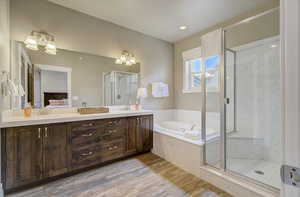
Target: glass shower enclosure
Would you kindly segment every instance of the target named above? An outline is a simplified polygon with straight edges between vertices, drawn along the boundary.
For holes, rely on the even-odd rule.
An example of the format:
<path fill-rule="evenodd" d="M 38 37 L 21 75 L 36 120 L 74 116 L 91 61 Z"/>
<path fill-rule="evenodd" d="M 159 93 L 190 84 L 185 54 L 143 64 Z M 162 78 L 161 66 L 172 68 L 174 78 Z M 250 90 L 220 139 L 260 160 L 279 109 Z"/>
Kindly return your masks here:
<path fill-rule="evenodd" d="M 215 168 L 223 170 L 234 175 L 238 175 L 271 188 L 279 189 L 281 185 L 280 176 L 280 168 L 282 160 L 282 141 L 281 136 L 282 128 L 280 84 L 280 68 L 279 51 L 280 47 L 279 36 L 279 9 L 273 9 L 257 16 L 245 20 L 232 26 L 223 29 L 222 54 L 220 62 L 220 92 L 210 92 L 207 86 L 208 81 L 207 76 L 202 85 L 204 92 L 202 99 L 205 106 L 201 109 L 204 110 L 202 119 L 205 141 L 205 150 L 204 159 L 206 164 Z M 218 135 L 212 139 L 208 137 L 209 130 L 214 130 Z"/>
<path fill-rule="evenodd" d="M 139 78 L 137 73 L 126 72 L 118 71 L 113 71 L 105 73 L 104 74 L 104 105 L 106 106 L 119 105 L 126 105 L 135 104 L 137 101 L 137 96 L 138 84 Z"/>

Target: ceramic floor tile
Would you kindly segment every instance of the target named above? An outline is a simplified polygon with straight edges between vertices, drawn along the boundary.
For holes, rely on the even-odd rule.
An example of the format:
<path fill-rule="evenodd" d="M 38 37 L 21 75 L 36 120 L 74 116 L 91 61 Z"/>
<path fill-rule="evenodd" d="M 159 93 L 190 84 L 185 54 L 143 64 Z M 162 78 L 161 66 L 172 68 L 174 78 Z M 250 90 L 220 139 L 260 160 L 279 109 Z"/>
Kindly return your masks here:
<path fill-rule="evenodd" d="M 37 188 L 32 189 L 22 192 L 8 195 L 8 197 L 232 197 L 232 196 L 200 179 L 182 170 L 170 163 L 150 153 L 108 165 L 97 169 L 86 172 L 50 183 Z"/>

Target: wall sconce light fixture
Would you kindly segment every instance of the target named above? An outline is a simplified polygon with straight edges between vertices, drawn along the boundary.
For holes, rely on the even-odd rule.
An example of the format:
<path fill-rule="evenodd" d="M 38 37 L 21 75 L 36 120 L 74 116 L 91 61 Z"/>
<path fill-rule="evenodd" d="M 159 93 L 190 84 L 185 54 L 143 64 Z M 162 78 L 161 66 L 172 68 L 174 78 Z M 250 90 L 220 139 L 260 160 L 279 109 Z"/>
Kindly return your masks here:
<path fill-rule="evenodd" d="M 51 35 L 46 32 L 44 32 L 32 31 L 30 35 L 28 36 L 24 42 L 27 48 L 35 51 L 39 50 L 39 46 L 43 46 L 45 48 L 45 52 L 52 55 L 56 55 L 57 50 L 54 36 Z"/>
<path fill-rule="evenodd" d="M 128 66 L 129 66 L 133 65 L 137 63 L 135 58 L 133 54 L 131 54 L 127 51 L 124 50 L 122 53 L 122 54 L 119 59 L 118 57 L 115 62 L 117 64 L 124 64 Z"/>

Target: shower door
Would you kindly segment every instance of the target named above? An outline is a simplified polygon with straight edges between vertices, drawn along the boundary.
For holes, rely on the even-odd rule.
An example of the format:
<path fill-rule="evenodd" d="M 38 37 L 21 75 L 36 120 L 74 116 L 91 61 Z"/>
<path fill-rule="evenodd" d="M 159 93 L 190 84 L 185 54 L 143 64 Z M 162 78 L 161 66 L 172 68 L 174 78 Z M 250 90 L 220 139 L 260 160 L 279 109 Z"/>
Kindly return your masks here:
<path fill-rule="evenodd" d="M 279 10 L 275 10 L 229 28 L 224 31 L 224 87 L 225 109 L 224 113 L 225 123 L 225 133 L 224 146 L 226 159 L 225 168 L 228 172 L 240 175 L 256 182 L 279 190 L 281 186 L 280 173 L 280 167 L 282 160 L 282 142 L 281 137 L 282 127 L 280 85 L 280 70 L 279 51 L 280 47 L 279 38 Z M 262 24 L 267 26 L 265 30 L 262 30 Z"/>
<path fill-rule="evenodd" d="M 231 174 L 240 176 L 254 182 L 275 190 L 280 189 L 281 185 L 280 174 L 280 168 L 282 161 L 282 129 L 280 73 L 279 48 L 280 50 L 279 33 L 279 9 L 272 10 L 226 28 L 222 32 L 222 40 L 215 44 L 218 37 L 212 32 L 208 34 L 201 40 L 204 53 L 204 65 L 202 71 L 202 131 L 205 142 L 204 153 L 204 163 L 208 165 L 227 172 Z M 211 66 L 212 58 L 219 59 L 214 65 L 216 70 L 212 73 Z M 222 53 L 218 57 L 211 54 L 218 54 L 218 47 L 222 48 Z M 217 88 L 211 88 L 214 83 L 218 80 L 218 84 Z"/>

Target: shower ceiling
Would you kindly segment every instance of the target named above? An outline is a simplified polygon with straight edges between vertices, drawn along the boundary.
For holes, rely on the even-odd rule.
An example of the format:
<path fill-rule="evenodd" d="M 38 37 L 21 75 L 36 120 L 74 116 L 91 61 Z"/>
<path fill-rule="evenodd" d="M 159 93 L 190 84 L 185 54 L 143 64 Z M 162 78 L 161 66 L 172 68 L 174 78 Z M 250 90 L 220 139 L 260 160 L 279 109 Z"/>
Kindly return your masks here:
<path fill-rule="evenodd" d="M 209 27 L 259 7 L 265 6 L 270 3 L 274 4 L 279 2 L 276 0 L 200 0 L 149 0 L 91 0 L 87 1 L 79 0 L 49 0 L 49 1 L 84 13 L 119 25 L 169 42 L 175 42 Z M 180 30 L 180 26 L 188 26 L 184 31 Z"/>

